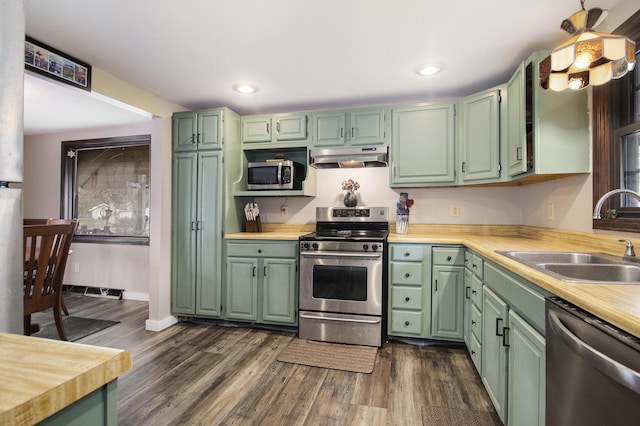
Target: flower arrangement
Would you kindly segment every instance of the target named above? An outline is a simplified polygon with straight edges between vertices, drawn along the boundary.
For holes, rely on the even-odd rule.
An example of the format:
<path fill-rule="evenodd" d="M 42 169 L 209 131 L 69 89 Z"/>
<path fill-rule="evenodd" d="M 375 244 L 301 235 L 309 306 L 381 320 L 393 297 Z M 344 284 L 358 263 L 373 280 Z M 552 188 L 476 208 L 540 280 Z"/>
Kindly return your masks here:
<path fill-rule="evenodd" d="M 349 180 L 344 180 L 342 183 L 342 190 L 344 190 L 352 192 L 357 190 L 360 188 L 360 184 L 356 181 L 352 179 L 347 179 Z"/>
<path fill-rule="evenodd" d="M 412 207 L 414 203 L 414 200 L 408 198 L 408 193 L 404 192 L 402 192 L 401 191 L 399 200 L 397 203 L 397 214 L 400 215 L 408 215 L 410 207 Z"/>

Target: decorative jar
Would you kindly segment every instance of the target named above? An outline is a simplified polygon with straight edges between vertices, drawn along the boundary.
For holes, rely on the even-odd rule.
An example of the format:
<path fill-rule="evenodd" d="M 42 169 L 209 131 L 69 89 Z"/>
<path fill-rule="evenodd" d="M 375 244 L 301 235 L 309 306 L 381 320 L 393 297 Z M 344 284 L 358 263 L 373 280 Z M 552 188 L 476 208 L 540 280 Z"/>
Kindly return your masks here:
<path fill-rule="evenodd" d="M 396 223 L 396 233 L 400 234 L 404 234 L 408 233 L 409 221 L 409 215 L 407 214 L 397 214 Z"/>

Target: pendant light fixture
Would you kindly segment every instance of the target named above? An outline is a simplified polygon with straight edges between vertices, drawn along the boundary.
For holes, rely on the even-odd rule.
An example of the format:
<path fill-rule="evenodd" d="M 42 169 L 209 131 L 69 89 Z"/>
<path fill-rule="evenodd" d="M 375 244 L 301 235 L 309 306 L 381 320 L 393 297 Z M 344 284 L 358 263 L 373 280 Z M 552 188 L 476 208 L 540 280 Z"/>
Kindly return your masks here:
<path fill-rule="evenodd" d="M 586 11 L 584 7 L 584 0 L 580 0 L 581 10 L 562 22 L 561 28 L 573 36 L 567 41 L 555 48 L 539 65 L 540 77 L 540 83 L 543 88 L 561 92 L 567 88 L 575 90 L 584 88 L 590 85 L 601 85 L 613 79 L 617 79 L 622 77 L 635 67 L 635 43 L 626 37 L 610 34 L 596 32 L 592 29 L 596 27 L 607 17 L 607 11 L 599 8 L 593 8 Z"/>

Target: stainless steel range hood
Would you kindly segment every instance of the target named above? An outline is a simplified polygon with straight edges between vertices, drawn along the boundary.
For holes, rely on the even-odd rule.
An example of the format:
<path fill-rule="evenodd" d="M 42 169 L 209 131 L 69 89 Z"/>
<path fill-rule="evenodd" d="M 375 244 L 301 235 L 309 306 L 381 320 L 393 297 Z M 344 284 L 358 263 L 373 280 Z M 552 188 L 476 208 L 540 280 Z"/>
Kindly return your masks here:
<path fill-rule="evenodd" d="M 363 147 L 341 148 L 312 149 L 309 151 L 310 159 L 310 166 L 317 168 L 346 168 L 369 167 L 383 167 L 388 165 L 388 147 L 378 146 L 380 147 Z"/>

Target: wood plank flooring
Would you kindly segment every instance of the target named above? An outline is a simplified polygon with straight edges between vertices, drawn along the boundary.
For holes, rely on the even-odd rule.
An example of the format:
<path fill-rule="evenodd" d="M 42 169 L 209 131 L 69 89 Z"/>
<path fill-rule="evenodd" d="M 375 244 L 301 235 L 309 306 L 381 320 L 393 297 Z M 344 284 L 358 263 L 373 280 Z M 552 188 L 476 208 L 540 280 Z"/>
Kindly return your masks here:
<path fill-rule="evenodd" d="M 494 411 L 477 373 L 464 349 L 429 346 L 417 346 L 396 342 L 387 343 L 379 350 L 373 374 L 352 373 L 278 362 L 276 358 L 296 335 L 288 332 L 183 322 L 160 332 L 144 331 L 148 306 L 146 302 L 105 299 L 65 293 L 65 300 L 71 315 L 121 321 L 117 325 L 77 341 L 81 343 L 124 349 L 133 353 L 133 368 L 119 378 L 118 393 L 119 425 L 422 425 L 421 408 L 426 405 L 485 411 Z"/>

